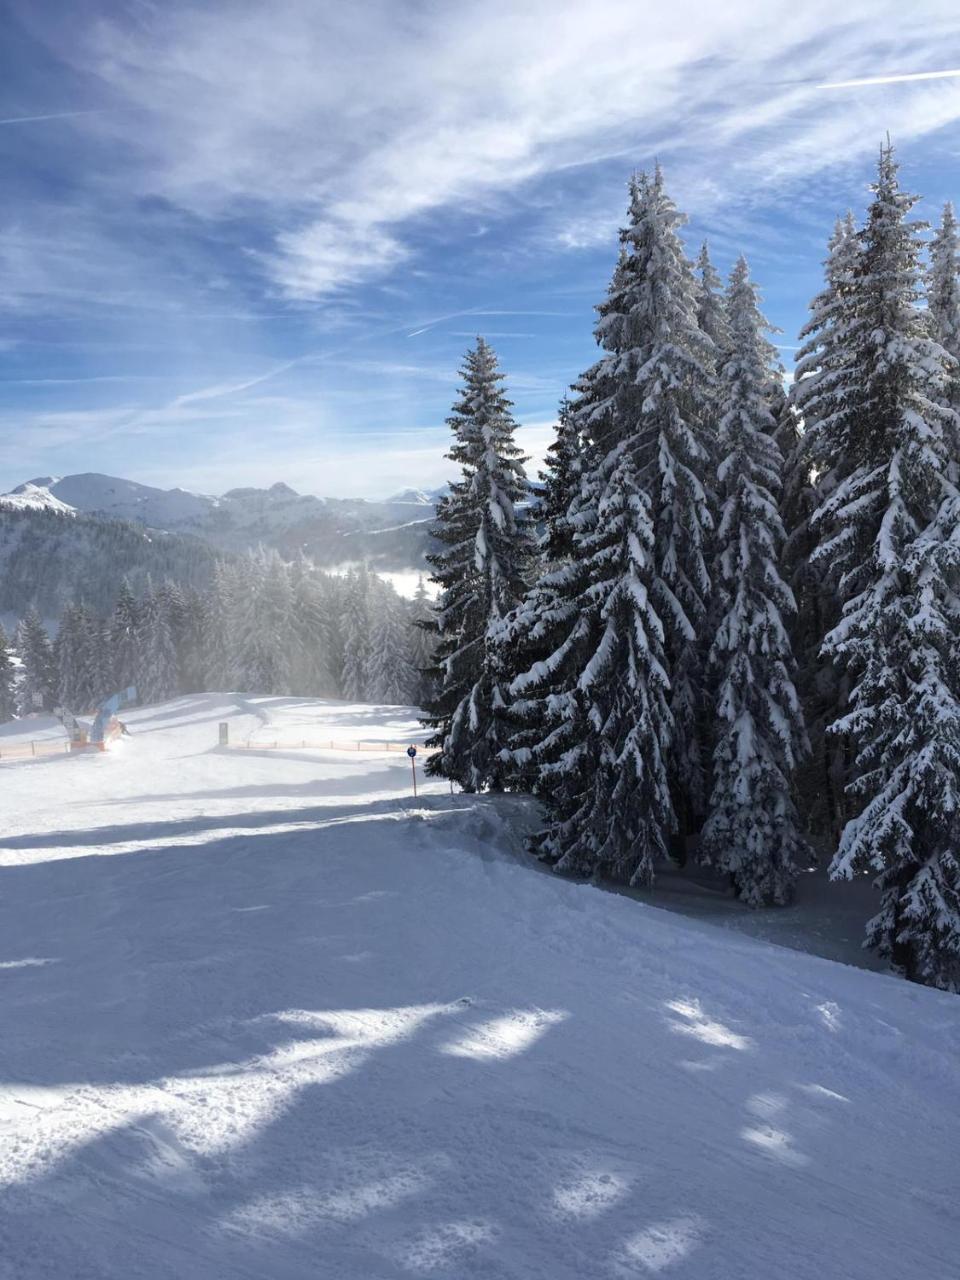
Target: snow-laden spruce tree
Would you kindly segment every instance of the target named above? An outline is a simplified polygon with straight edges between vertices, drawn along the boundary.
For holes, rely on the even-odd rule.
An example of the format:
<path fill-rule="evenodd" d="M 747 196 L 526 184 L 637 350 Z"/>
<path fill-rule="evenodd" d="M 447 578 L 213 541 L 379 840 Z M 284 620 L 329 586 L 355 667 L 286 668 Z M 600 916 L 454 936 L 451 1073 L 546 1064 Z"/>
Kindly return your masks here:
<path fill-rule="evenodd" d="M 499 644 L 503 624 L 525 590 L 532 565 L 533 545 L 525 517 L 516 509 L 529 495 L 521 451 L 514 441 L 515 424 L 493 349 L 480 337 L 460 368 L 464 386 L 448 420 L 454 439 L 447 457 L 461 467 L 461 474 L 439 504 L 434 532 L 443 549 L 429 557 L 440 593 L 436 606 L 439 639 L 436 651 L 437 692 L 426 708 L 426 724 L 435 731 L 428 744 L 439 748 L 426 765 L 431 774 L 452 778 L 468 791 L 502 788 L 506 777 L 501 753 L 510 736 L 505 697 L 513 663 L 508 645 Z"/>
<path fill-rule="evenodd" d="M 550 823 L 538 841 L 540 854 L 562 873 L 603 876 L 637 884 L 651 882 L 656 862 L 664 857 L 675 821 L 668 780 L 667 759 L 672 731 L 662 625 L 654 601 L 654 532 L 650 498 L 637 479 L 628 425 L 612 414 L 606 430 L 597 433 L 593 463 L 586 475 L 576 559 L 557 572 L 557 585 L 576 593 L 567 601 L 555 596 L 551 611 L 566 633 L 556 650 L 513 683 L 513 696 L 530 701 L 540 695 L 541 740 L 523 748 L 538 765 L 540 794 L 547 800 Z"/>
<path fill-rule="evenodd" d="M 798 607 L 790 630 L 798 666 L 798 687 L 813 749 L 799 771 L 798 784 L 807 824 L 812 830 L 838 838 L 849 809 L 845 789 L 850 751 L 840 735 L 827 736 L 826 728 L 844 713 L 849 684 L 840 664 L 821 652 L 823 638 L 838 620 L 840 605 L 827 563 L 813 558 L 818 541 L 827 536 L 825 524 L 814 529 L 812 516 L 849 472 L 853 457 L 849 444 L 856 401 L 857 382 L 849 340 L 856 314 L 855 275 L 861 244 L 851 213 L 835 224 L 824 266 L 824 286 L 810 304 L 810 317 L 801 331 L 795 378 L 778 434 L 781 445 L 794 444 L 786 454 L 781 509 L 786 535 L 782 568 Z"/>
<path fill-rule="evenodd" d="M 238 576 L 230 593 L 229 646 L 231 665 L 238 688 L 243 692 L 265 695 L 285 694 L 290 692 L 288 666 L 291 644 L 290 622 L 292 595 L 289 575 L 277 552 L 260 549 L 244 557 L 239 567 Z"/>
<path fill-rule="evenodd" d="M 930 244 L 930 258 L 927 276 L 927 310 L 931 325 L 931 335 L 957 363 L 950 371 L 945 402 L 952 409 L 960 412 L 960 230 L 952 204 L 948 202 L 944 208 L 940 224 Z M 953 480 L 960 480 L 957 470 L 960 466 L 960 441 L 955 441 L 953 447 L 954 463 Z"/>
<path fill-rule="evenodd" d="M 598 308 L 597 340 L 607 353 L 597 372 L 597 381 L 612 383 L 617 416 L 633 423 L 631 453 L 638 486 L 650 496 L 654 533 L 654 598 L 663 625 L 674 729 L 670 753 L 672 787 L 682 835 L 702 818 L 706 802 L 705 745 L 702 735 L 703 665 L 711 585 L 708 564 L 709 539 L 713 525 L 712 467 L 716 438 L 716 412 L 713 344 L 698 324 L 696 283 L 677 231 L 685 220 L 666 193 L 659 166 L 652 176 L 641 175 L 632 185 L 628 227 L 621 233 L 622 255 L 607 298 Z M 602 400 L 593 412 L 606 413 Z"/>
<path fill-rule="evenodd" d="M 550 756 L 539 749 L 552 740 L 549 729 L 552 692 L 561 688 L 567 672 L 554 666 L 548 676 L 541 664 L 561 645 L 572 623 L 583 582 L 577 556 L 577 511 L 583 491 L 584 445 L 577 416 L 584 413 L 586 387 L 576 384 L 577 400 L 562 399 L 554 439 L 546 451 L 545 468 L 538 474 L 543 485 L 532 512 L 540 527 L 537 542 L 539 570 L 515 609 L 503 622 L 500 645 L 510 648 L 517 672 L 538 671 L 537 679 L 521 681 L 525 693 L 510 689 L 509 713 L 511 728 L 509 747 L 501 753 L 513 786 L 545 795 L 549 785 L 541 775 L 541 764 Z"/>
<path fill-rule="evenodd" d="M 597 339 L 606 354 L 589 376 L 598 398 L 581 428 L 589 438 L 589 417 L 605 417 L 610 410 L 631 432 L 630 452 L 637 484 L 650 498 L 654 535 L 654 602 L 663 623 L 673 729 L 670 757 L 671 785 L 683 835 L 703 817 L 706 799 L 706 745 L 703 740 L 703 666 L 711 585 L 708 564 L 709 540 L 713 526 L 712 467 L 717 436 L 713 343 L 698 325 L 696 284 L 677 231 L 685 220 L 667 194 L 659 166 L 652 176 L 641 175 L 632 183 L 628 225 L 621 233 L 621 255 L 606 299 L 598 308 Z"/>
<path fill-rule="evenodd" d="M 729 349 L 729 324 L 726 309 L 724 282 L 710 258 L 708 244 L 703 242 L 695 266 L 695 293 L 698 325 L 711 341 L 716 360 L 720 359 L 721 354 Z"/>
<path fill-rule="evenodd" d="M 420 678 L 412 662 L 411 626 L 407 606 L 389 583 L 375 578 L 371 596 L 371 624 L 365 676 L 368 700 L 388 704 L 409 705 L 415 703 Z"/>
<path fill-rule="evenodd" d="M 422 573 L 418 581 L 410 612 L 411 635 L 409 639 L 410 660 L 416 674 L 416 696 L 414 700 L 418 706 L 424 706 L 432 700 L 436 689 L 435 668 L 435 650 L 438 637 L 437 618 Z"/>
<path fill-rule="evenodd" d="M 57 677 L 52 646 L 49 637 L 36 609 L 32 605 L 18 624 L 15 633 L 15 648 L 21 662 L 20 676 L 17 689 L 19 715 L 25 715 L 38 711 L 52 709 L 55 702 Z"/>
<path fill-rule="evenodd" d="M 569 510 L 576 552 L 569 562 L 542 576 L 529 597 L 541 618 L 539 637 L 547 653 L 513 682 L 513 711 L 522 726 L 514 743 L 514 757 L 530 771 L 552 819 L 541 840 L 541 853 L 563 871 L 609 875 L 637 883 L 648 882 L 676 824 L 670 786 L 687 809 L 699 812 L 704 802 L 701 744 L 704 622 L 711 587 L 705 555 L 713 520 L 706 474 L 711 460 L 712 348 L 698 326 L 692 275 L 676 233 L 681 218 L 666 194 L 659 171 L 632 181 L 628 227 L 621 233 L 621 254 L 595 332 L 605 354 L 580 380 L 572 410 L 585 445 L 581 491 Z"/>
<path fill-rule="evenodd" d="M 807 747 L 803 716 L 794 685 L 795 664 L 785 620 L 794 610 L 793 594 L 780 576 L 778 564 L 784 534 L 777 508 L 782 458 L 773 436 L 776 423 L 769 409 L 770 357 L 755 287 L 742 256 L 732 271 L 726 302 L 729 330 L 728 346 L 719 363 L 720 396 L 726 408 L 719 424 L 719 519 L 715 544 L 716 629 L 709 652 L 708 669 L 716 691 L 716 722 L 711 794 L 701 847 L 701 858 L 729 874 L 739 897 L 752 906 L 789 901 L 805 849 L 791 790 L 792 773 Z"/>
<path fill-rule="evenodd" d="M 930 335 L 928 318 L 921 307 L 921 223 L 909 220 L 916 198 L 900 190 L 892 147 L 883 147 L 854 280 L 855 308 L 848 336 L 856 395 L 845 441 L 852 465 L 813 518 L 824 535 L 816 554 L 835 574 L 843 615 L 824 643 L 825 652 L 842 660 L 853 679 L 848 711 L 833 727 L 856 744 L 855 773 L 848 789 L 860 810 L 847 822 L 830 872 L 836 879 L 867 870 L 877 873 L 882 907 L 867 928 L 867 942 L 909 978 L 952 989 L 960 986 L 960 871 L 956 855 L 960 836 L 960 708 L 957 677 L 958 635 L 957 567 L 960 556 L 960 503 L 950 479 L 955 415 L 945 402 L 954 367 L 950 356 Z"/>
<path fill-rule="evenodd" d="M 236 566 L 219 560 L 214 567 L 213 579 L 204 601 L 204 615 L 201 622 L 202 634 L 202 660 L 204 688 L 208 691 L 236 690 L 240 688 L 233 665 L 230 635 L 230 620 L 235 611 L 235 597 L 241 589 Z"/>
<path fill-rule="evenodd" d="M 206 658 L 205 647 L 207 616 L 207 601 L 204 593 L 195 588 L 188 588 L 182 592 L 182 607 L 179 646 L 180 686 L 183 693 L 193 693 L 206 691 Z M 123 688 L 118 681 L 115 687 Z"/>
<path fill-rule="evenodd" d="M 300 696 L 336 696 L 336 690 L 331 665 L 331 605 L 324 588 L 324 579 L 302 555 L 292 564 L 290 634 L 292 649 L 289 666 L 291 691 Z"/>
<path fill-rule="evenodd" d="M 121 584 L 109 626 L 109 640 L 113 674 L 117 690 L 137 684 L 139 657 L 138 643 L 139 606 L 128 581 L 124 579 Z"/>
<path fill-rule="evenodd" d="M 140 605 L 138 626 L 139 676 L 137 683 L 140 700 L 146 703 L 157 703 L 176 696 L 179 686 L 179 665 L 175 642 L 167 610 L 164 606 L 164 596 L 149 583 Z"/>
<path fill-rule="evenodd" d="M 15 680 L 16 672 L 9 643 L 4 629 L 0 623 L 0 723 L 4 723 L 13 719 L 16 714 Z"/>
<path fill-rule="evenodd" d="M 363 702 L 367 697 L 367 677 L 370 635 L 370 614 L 369 609 L 370 577 L 364 564 L 359 569 L 351 571 L 345 579 L 343 609 L 340 631 L 342 635 L 343 659 L 341 678 L 341 696 L 348 701 Z"/>
<path fill-rule="evenodd" d="M 540 528 L 537 545 L 541 570 L 547 570 L 567 562 L 573 554 L 574 548 L 570 509 L 580 491 L 583 447 L 579 426 L 570 400 L 565 396 L 560 405 L 554 438 L 546 450 L 544 469 L 538 474 L 542 486 L 536 502 L 534 514 Z"/>
<path fill-rule="evenodd" d="M 101 625 L 99 619 L 81 603 L 74 603 L 67 606 L 62 614 L 54 647 L 54 655 L 57 672 L 57 702 L 75 713 L 87 712 L 97 705 L 104 695 L 103 686 L 107 679 L 104 669 Z"/>

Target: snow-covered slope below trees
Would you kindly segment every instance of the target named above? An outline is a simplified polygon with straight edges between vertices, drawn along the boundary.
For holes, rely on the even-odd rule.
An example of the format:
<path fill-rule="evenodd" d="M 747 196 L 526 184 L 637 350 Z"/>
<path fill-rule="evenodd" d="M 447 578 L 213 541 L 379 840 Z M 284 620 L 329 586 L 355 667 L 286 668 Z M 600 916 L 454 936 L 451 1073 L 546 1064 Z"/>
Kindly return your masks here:
<path fill-rule="evenodd" d="M 109 754 L 1 765 L 0 888 L 0 1276 L 164 1280 L 443 1278 L 765 1280 L 947 1280 L 956 1273 L 958 1148 L 960 1144 L 960 1008 L 957 998 L 756 941 L 539 872 L 520 853 L 531 801 L 460 796 L 424 780 L 415 802 L 403 753 L 300 751 L 292 742 L 316 735 L 353 745 L 418 737 L 411 709 L 204 695 L 128 714 L 132 735 Z M 217 750 L 217 722 L 224 721 L 249 750 Z M 6 738 L 31 736 L 31 721 L 3 728 Z"/>

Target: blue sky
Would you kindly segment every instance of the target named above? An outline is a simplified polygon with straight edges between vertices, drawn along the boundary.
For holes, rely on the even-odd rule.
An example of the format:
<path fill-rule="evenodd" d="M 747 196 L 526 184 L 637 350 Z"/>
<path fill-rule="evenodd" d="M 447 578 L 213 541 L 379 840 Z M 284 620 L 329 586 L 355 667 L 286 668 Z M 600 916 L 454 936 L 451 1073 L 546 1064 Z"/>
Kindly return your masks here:
<path fill-rule="evenodd" d="M 890 81 L 886 78 L 960 69 L 960 21 L 955 0 L 705 3 L 369 0 L 212 0 L 200 5 L 172 0 L 20 0 L 0 6 L 0 173 L 0 489 L 37 475 L 94 470 L 212 492 L 282 479 L 304 492 L 375 497 L 409 484 L 431 486 L 447 478 L 445 417 L 462 351 L 479 331 L 499 350 L 528 449 L 542 453 L 559 395 L 593 356 L 592 317 L 612 269 L 628 174 L 660 158 L 674 199 L 690 214 L 689 249 L 706 237 L 723 272 L 743 250 L 760 283 L 788 365 L 833 219 L 849 206 L 860 213 L 883 131 L 898 144 L 905 184 L 924 194 L 923 215 L 936 218 L 943 200 L 960 197 L 960 75 Z M 887 81 L 837 88 L 820 86 L 861 79 Z"/>

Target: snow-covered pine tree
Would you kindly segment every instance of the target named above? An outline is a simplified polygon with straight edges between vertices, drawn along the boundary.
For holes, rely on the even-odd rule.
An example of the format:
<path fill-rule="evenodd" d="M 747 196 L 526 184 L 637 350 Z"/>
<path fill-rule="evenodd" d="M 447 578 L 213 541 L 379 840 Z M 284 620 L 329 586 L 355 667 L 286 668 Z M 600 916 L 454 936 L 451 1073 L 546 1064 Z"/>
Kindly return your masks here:
<path fill-rule="evenodd" d="M 516 508 L 529 495 L 521 451 L 514 441 L 515 425 L 493 349 L 480 337 L 460 368 L 464 386 L 448 420 L 455 439 L 447 456 L 461 467 L 461 477 L 439 503 L 434 535 L 444 548 L 429 557 L 440 592 L 437 607 L 439 639 L 435 658 L 439 690 L 428 705 L 425 723 L 435 731 L 428 744 L 440 748 L 428 761 L 427 772 L 456 780 L 467 792 L 501 788 L 506 780 L 501 752 L 506 748 L 509 734 L 505 691 L 512 671 L 509 647 L 499 643 L 503 623 L 523 595 L 532 566 L 533 546 L 526 519 Z"/>
<path fill-rule="evenodd" d="M 867 928 L 867 942 L 909 978 L 954 990 L 960 988 L 960 867 L 956 855 L 960 836 L 960 706 L 957 695 L 957 571 L 960 558 L 960 501 L 949 477 L 956 416 L 945 404 L 954 367 L 950 355 L 930 336 L 928 319 L 921 307 L 921 224 L 908 217 L 917 198 L 902 191 L 890 143 L 883 148 L 853 284 L 856 306 L 848 337 L 856 392 L 847 438 L 852 466 L 814 517 L 823 537 L 816 554 L 836 572 L 843 617 L 825 640 L 825 651 L 843 660 L 854 680 L 848 712 L 833 727 L 856 743 L 856 772 L 848 790 L 861 808 L 846 824 L 830 873 L 846 879 L 863 870 L 877 872 L 882 906 Z"/>
<path fill-rule="evenodd" d="M 621 234 L 622 254 L 608 297 L 598 308 L 597 340 L 608 353 L 599 379 L 612 381 L 618 413 L 634 419 L 632 454 L 637 484 L 650 496 L 655 536 L 653 592 L 658 613 L 663 620 L 674 737 L 670 749 L 671 783 L 682 836 L 702 818 L 706 803 L 705 745 L 702 740 L 703 666 L 711 585 L 707 560 L 715 500 L 710 483 L 716 442 L 714 356 L 712 341 L 699 327 L 693 274 L 677 232 L 685 220 L 666 193 L 659 165 L 651 178 L 643 175 L 632 183 L 629 225 Z"/>
<path fill-rule="evenodd" d="M 370 597 L 371 624 L 365 676 L 366 695 L 368 700 L 389 704 L 408 705 L 413 704 L 417 691 L 418 675 L 411 662 L 411 628 L 405 605 L 389 583 L 374 577 Z"/>
<path fill-rule="evenodd" d="M 110 623 L 109 636 L 113 675 L 117 690 L 137 684 L 139 655 L 138 646 L 139 606 L 128 581 L 124 579 L 121 584 Z"/>
<path fill-rule="evenodd" d="M 235 580 L 229 598 L 229 642 L 230 663 L 237 686 L 243 692 L 264 695 L 289 693 L 289 658 L 292 648 L 290 625 L 292 594 L 289 575 L 277 552 L 260 551 L 248 553 L 237 567 Z"/>
<path fill-rule="evenodd" d="M 15 686 L 16 668 L 13 662 L 11 650 L 4 629 L 0 623 L 0 724 L 11 720 L 15 717 L 17 709 L 16 705 Z"/>
<path fill-rule="evenodd" d="M 593 416 L 581 498 L 577 502 L 575 554 L 570 561 L 544 575 L 527 599 L 542 604 L 543 637 L 556 643 L 551 653 L 514 680 L 512 712 L 522 724 L 512 752 L 517 767 L 535 770 L 534 788 L 547 804 L 548 825 L 535 842 L 539 854 L 561 873 L 610 877 L 636 884 L 651 882 L 656 862 L 664 856 L 675 821 L 668 779 L 667 760 L 672 730 L 661 622 L 654 603 L 654 533 L 650 497 L 638 482 L 633 461 L 635 419 L 621 414 L 614 402 L 603 419 Z"/>
<path fill-rule="evenodd" d="M 157 592 L 158 607 L 164 614 L 173 644 L 174 652 L 176 656 L 176 683 L 169 697 L 184 692 L 184 683 L 183 676 L 186 645 L 187 610 L 185 596 L 179 585 L 167 578 Z"/>
<path fill-rule="evenodd" d="M 711 341 L 716 360 L 720 359 L 721 353 L 729 350 L 729 325 L 726 310 L 723 280 L 710 259 L 708 245 L 704 241 L 697 259 L 695 269 L 695 294 L 698 325 Z"/>
<path fill-rule="evenodd" d="M 805 851 L 791 789 L 792 772 L 807 748 L 802 712 L 794 684 L 795 664 L 784 618 L 794 612 L 793 596 L 777 569 L 784 534 L 777 509 L 782 459 L 773 436 L 777 424 L 769 409 L 770 353 L 755 287 L 742 256 L 732 271 L 726 302 L 730 345 L 719 362 L 720 395 L 727 408 L 719 422 L 719 520 L 715 545 L 716 630 L 709 652 L 708 669 L 715 686 L 717 723 L 709 814 L 703 830 L 701 858 L 729 874 L 739 897 L 752 906 L 788 901 Z"/>
<path fill-rule="evenodd" d="M 565 396 L 560 404 L 555 436 L 546 451 L 544 469 L 538 474 L 542 487 L 537 499 L 534 514 L 540 528 L 537 546 L 542 571 L 569 561 L 574 551 L 573 531 L 569 516 L 571 506 L 580 491 L 583 447 L 578 423 L 569 399 Z"/>
<path fill-rule="evenodd" d="M 573 389 L 580 394 L 574 402 L 565 396 L 561 403 L 554 439 L 546 452 L 545 467 L 539 474 L 542 486 L 532 513 L 540 528 L 537 541 L 539 571 L 520 602 L 504 622 L 499 643 L 510 648 L 517 672 L 528 672 L 551 655 L 569 630 L 577 593 L 573 579 L 581 586 L 577 565 L 577 511 L 583 488 L 584 444 L 578 418 L 585 416 L 586 383 Z M 509 747 L 504 757 L 512 786 L 543 793 L 546 785 L 540 775 L 541 756 L 535 752 L 547 732 L 546 709 L 551 690 L 562 683 L 558 672 L 554 676 L 523 687 L 533 689 L 532 696 L 512 694 L 508 712 L 512 728 Z"/>
<path fill-rule="evenodd" d="M 15 648 L 22 664 L 17 691 L 19 714 L 25 715 L 38 711 L 52 709 L 56 699 L 56 669 L 51 642 L 36 609 L 32 605 L 18 624 L 15 634 Z"/>
<path fill-rule="evenodd" d="M 819 539 L 827 535 L 825 527 L 813 528 L 813 515 L 851 469 L 850 431 L 856 400 L 856 378 L 849 339 L 856 313 L 855 271 L 861 248 L 852 214 L 836 222 L 824 266 L 824 286 L 810 304 L 810 317 L 801 331 L 794 381 L 778 437 L 783 446 L 793 434 L 793 449 L 786 454 L 781 509 L 786 534 L 782 571 L 798 605 L 790 633 L 798 666 L 798 689 L 805 711 L 812 751 L 798 771 L 798 789 L 809 829 L 838 838 L 847 814 L 846 784 L 851 751 L 841 735 L 828 736 L 825 729 L 844 713 L 849 684 L 841 666 L 830 656 L 821 653 L 823 638 L 839 619 L 840 606 L 827 564 L 813 557 Z"/>
<path fill-rule="evenodd" d="M 344 600 L 341 627 L 343 650 L 343 661 L 341 679 L 341 696 L 348 701 L 363 702 L 367 697 L 367 678 L 370 636 L 370 614 L 369 610 L 370 576 L 364 564 L 350 572 L 344 583 Z"/>
<path fill-rule="evenodd" d="M 336 689 L 331 668 L 330 605 L 322 577 L 301 554 L 291 566 L 290 665 L 291 691 L 300 696 L 335 696 Z"/>
<path fill-rule="evenodd" d="M 179 672 L 178 656 L 167 610 L 163 606 L 162 597 L 148 580 L 146 592 L 140 604 L 138 629 L 139 677 L 137 685 L 140 698 L 144 703 L 160 702 L 175 696 L 178 690 Z"/>
<path fill-rule="evenodd" d="M 943 209 L 941 221 L 930 245 L 930 261 L 927 276 L 927 310 L 931 325 L 931 335 L 957 363 L 949 372 L 947 393 L 945 403 L 954 410 L 960 412 L 960 230 L 952 204 L 948 202 Z M 952 448 L 954 465 L 951 475 L 956 483 L 960 478 L 960 441 L 955 440 Z"/>
<path fill-rule="evenodd" d="M 573 412 L 585 443 L 582 489 L 569 510 L 576 552 L 564 566 L 542 575 L 524 605 L 541 620 L 531 636 L 543 643 L 547 655 L 514 681 L 512 712 L 521 724 L 512 752 L 519 767 L 534 771 L 534 787 L 546 802 L 550 822 L 539 843 L 542 855 L 562 871 L 613 876 L 636 883 L 649 882 L 676 824 L 672 790 L 689 811 L 704 802 L 699 736 L 702 689 L 702 627 L 710 590 L 705 551 L 713 521 L 706 475 L 713 453 L 711 345 L 698 326 L 691 273 L 676 232 L 681 219 L 664 191 L 660 171 L 632 181 L 629 224 L 621 234 L 621 253 L 595 334 L 606 354 L 579 382 Z M 667 672 L 669 658 L 679 686 L 671 693 Z"/>
<path fill-rule="evenodd" d="M 57 674 L 56 698 L 58 703 L 75 713 L 87 713 L 97 704 L 101 681 L 97 663 L 93 617 L 82 604 L 73 603 L 67 606 L 61 616 L 54 651 Z"/>
<path fill-rule="evenodd" d="M 53 644 L 53 655 L 56 673 L 55 699 L 58 706 L 64 706 L 73 711 L 82 712 L 88 710 L 88 705 L 79 701 L 78 689 L 82 682 L 78 616 L 78 606 L 71 602 L 63 610 L 59 619 L 56 638 Z"/>
<path fill-rule="evenodd" d="M 205 644 L 207 617 L 207 600 L 202 592 L 192 587 L 182 592 L 182 619 L 180 637 L 180 654 L 181 688 L 186 694 L 206 691 L 206 661 Z"/>
<path fill-rule="evenodd" d="M 202 625 L 202 644 L 204 677 L 203 686 L 207 691 L 235 690 L 241 687 L 234 667 L 230 628 L 232 619 L 237 611 L 235 603 L 240 587 L 237 566 L 219 560 L 214 567 L 213 579 L 205 600 L 205 607 Z"/>
<path fill-rule="evenodd" d="M 435 650 L 438 637 L 437 619 L 422 573 L 418 578 L 418 582 L 411 608 L 412 633 L 410 639 L 410 661 L 417 675 L 415 703 L 424 707 L 433 697 L 437 686 L 433 671 L 435 667 Z"/>

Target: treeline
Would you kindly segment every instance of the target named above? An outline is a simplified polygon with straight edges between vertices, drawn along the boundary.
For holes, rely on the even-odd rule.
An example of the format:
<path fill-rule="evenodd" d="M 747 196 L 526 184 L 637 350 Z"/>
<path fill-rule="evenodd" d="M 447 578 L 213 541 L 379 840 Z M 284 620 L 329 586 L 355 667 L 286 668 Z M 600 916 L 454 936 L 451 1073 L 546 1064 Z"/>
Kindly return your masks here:
<path fill-rule="evenodd" d="M 888 145 L 883 149 L 866 219 L 838 221 L 829 245 L 823 289 L 813 301 L 789 395 L 746 262 L 739 259 L 724 287 L 705 249 L 690 263 L 678 233 L 684 219 L 668 197 L 660 171 L 634 178 L 620 252 L 594 331 L 601 353 L 562 406 L 533 524 L 522 512 L 530 493 L 495 355 L 481 339 L 463 366 L 463 392 L 449 420 L 460 477 L 438 510 L 437 692 L 426 708 L 437 752 L 428 767 L 469 790 L 524 789 L 541 797 L 547 817 L 536 850 L 560 872 L 649 884 L 665 859 L 703 863 L 726 873 L 742 900 L 756 906 L 790 901 L 798 874 L 828 847 L 831 877 L 876 876 L 880 910 L 867 926 L 867 942 L 910 979 L 960 989 L 960 383 L 960 240 L 950 206 L 929 244 Z"/>
<path fill-rule="evenodd" d="M 79 600 L 63 610 L 55 639 L 51 640 L 35 608 L 30 608 L 17 627 L 12 647 L 0 633 L 0 719 L 63 706 L 76 713 L 87 712 L 113 691 L 135 684 L 141 702 L 155 702 L 183 694 L 211 690 L 238 690 L 248 694 L 318 696 L 395 704 L 417 704 L 425 695 L 422 671 L 431 662 L 430 634 L 412 623 L 427 616 L 429 607 L 422 583 L 414 602 L 403 600 L 388 582 L 360 567 L 341 577 L 320 572 L 304 559 L 286 564 L 276 552 L 260 552 L 216 565 L 209 590 L 184 589 L 170 580 L 136 595 L 124 581 L 112 613 L 103 616 Z"/>
<path fill-rule="evenodd" d="M 219 553 L 195 537 L 145 530 L 127 522 L 79 514 L 73 515 L 47 510 L 25 510 L 6 508 L 0 498 L 0 613 L 21 617 L 32 604 L 46 618 L 55 618 L 72 601 L 82 599 L 90 609 L 106 612 L 114 605 L 119 581 L 126 577 L 135 593 L 144 592 L 148 578 L 160 583 L 169 578 L 186 588 L 205 588 L 210 582 Z"/>

